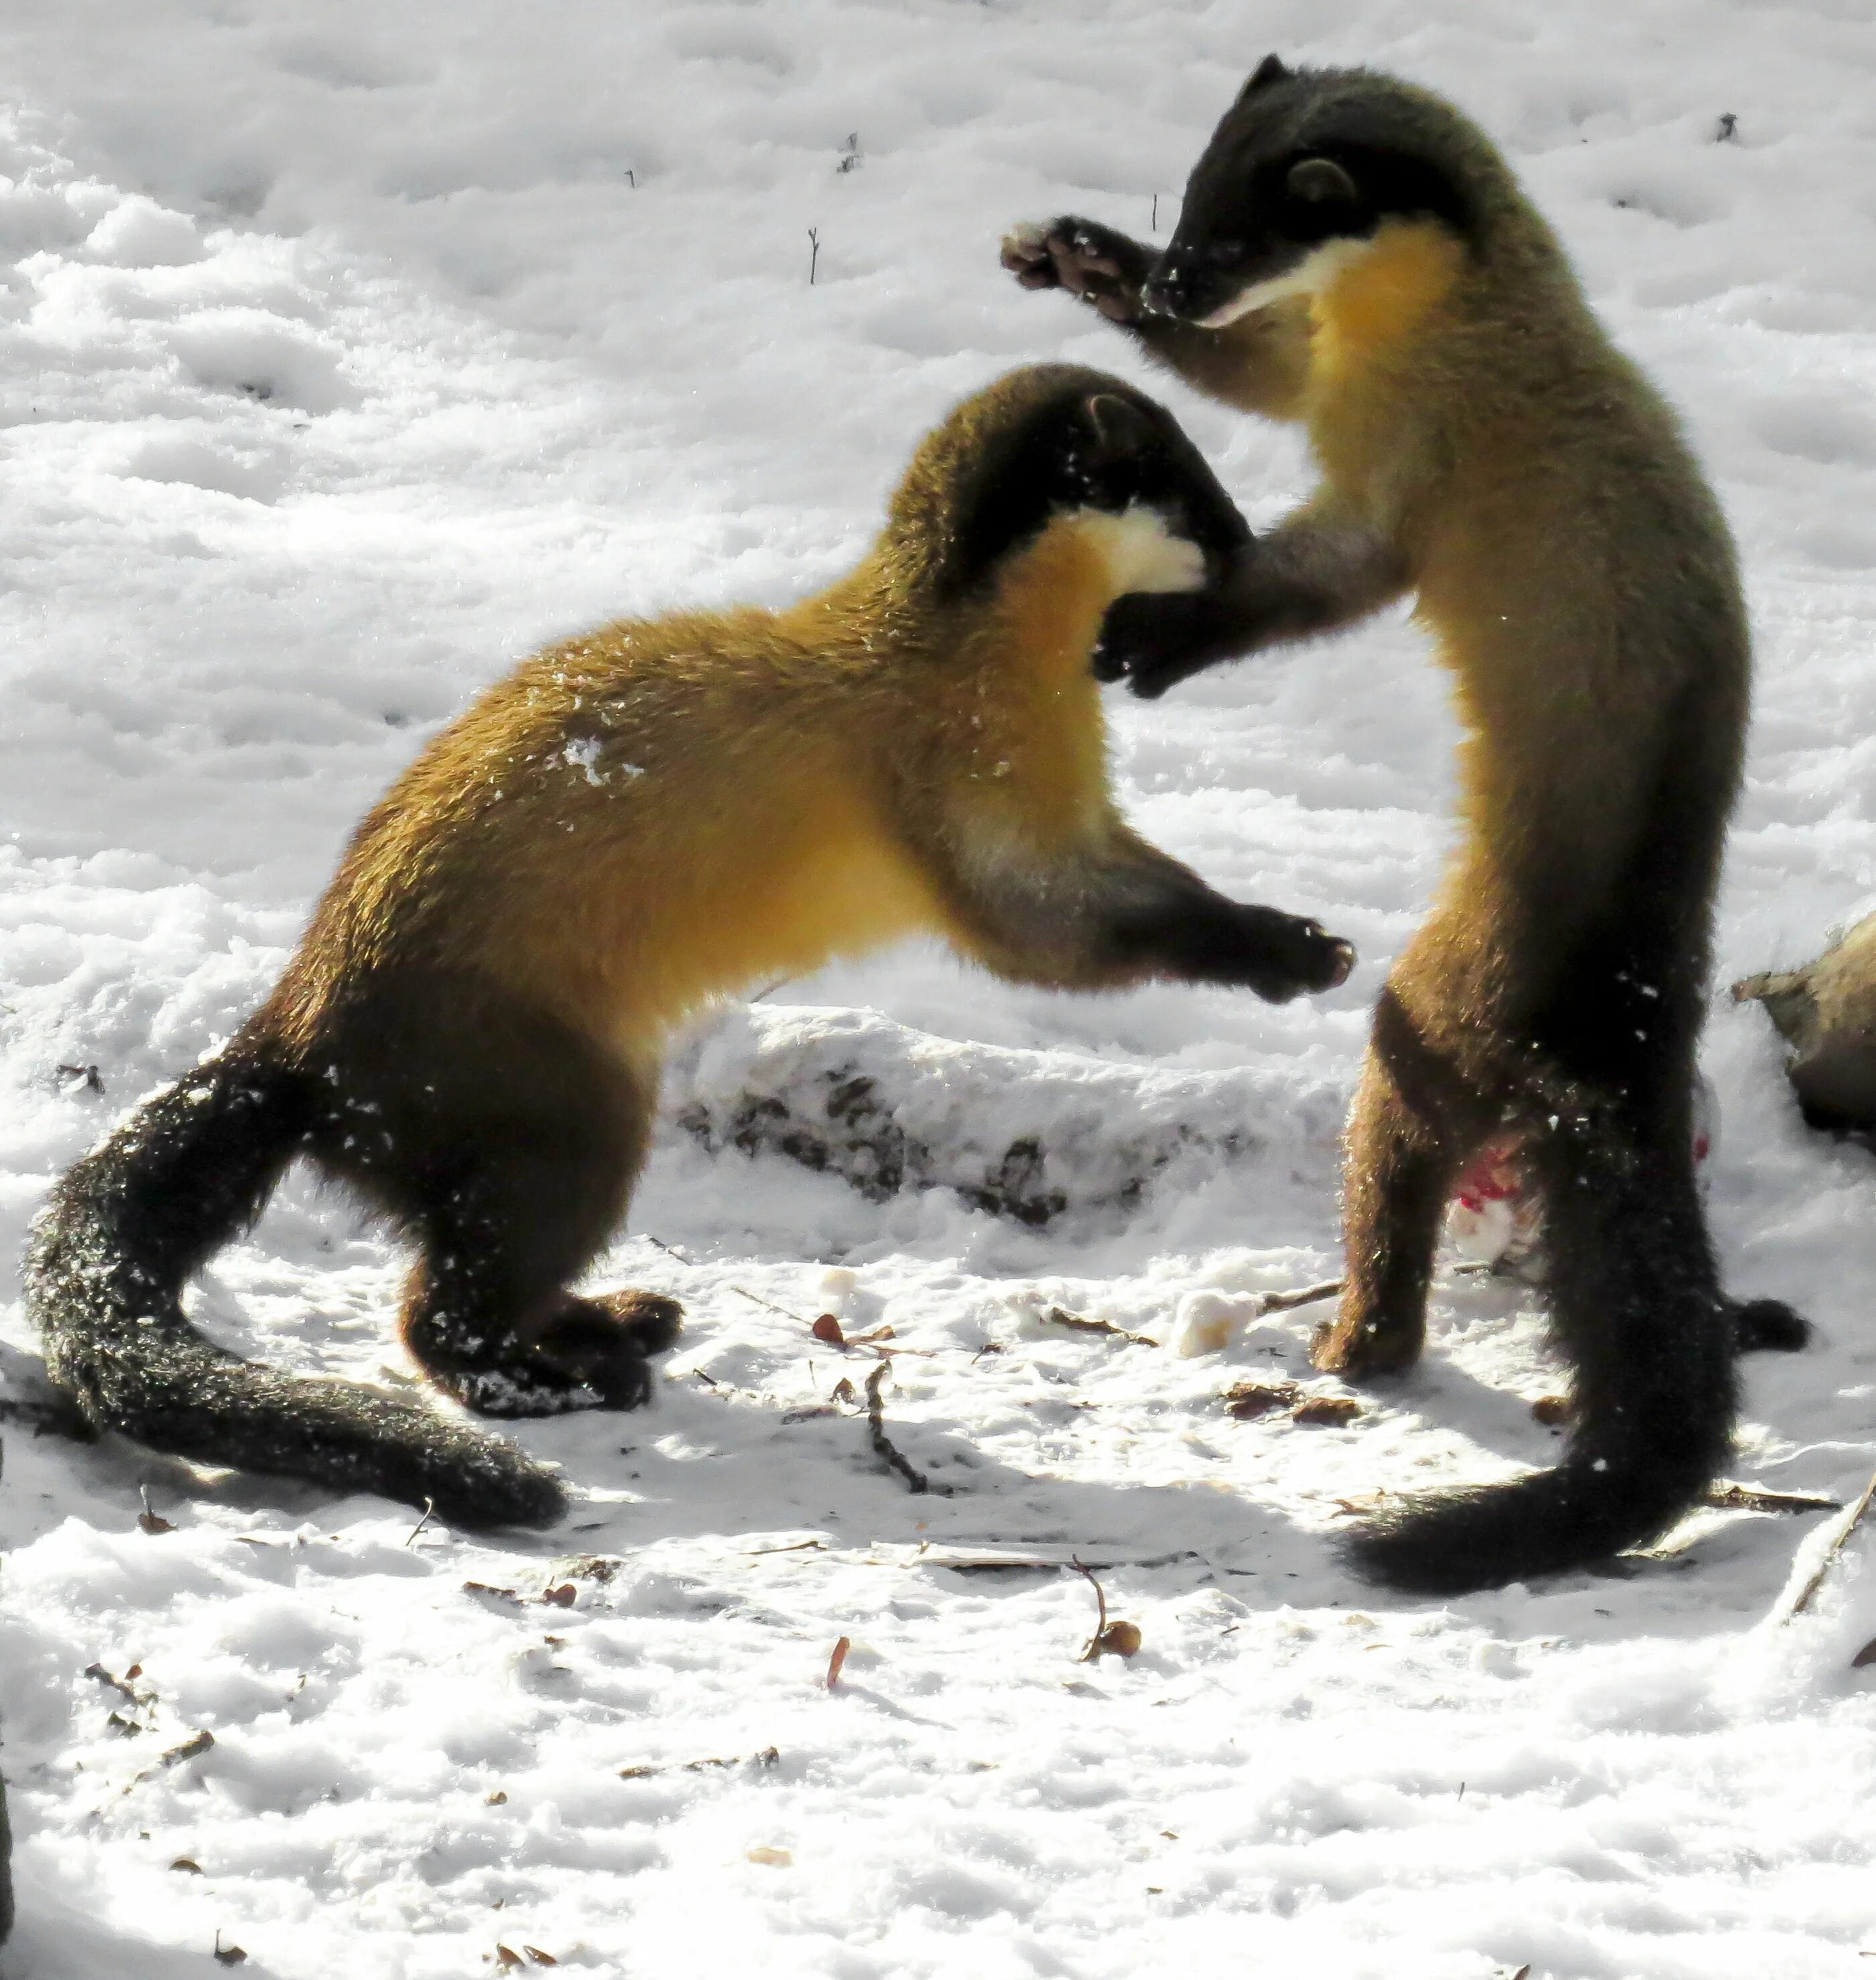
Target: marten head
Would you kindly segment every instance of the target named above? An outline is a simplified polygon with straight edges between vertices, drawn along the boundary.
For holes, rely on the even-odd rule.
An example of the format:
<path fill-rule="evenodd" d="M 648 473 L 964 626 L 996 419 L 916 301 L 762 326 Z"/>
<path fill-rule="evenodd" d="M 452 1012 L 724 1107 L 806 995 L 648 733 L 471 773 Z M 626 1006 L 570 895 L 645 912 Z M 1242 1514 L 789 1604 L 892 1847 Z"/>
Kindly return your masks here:
<path fill-rule="evenodd" d="M 1116 556 L 1120 590 L 1192 588 L 1218 575 L 1249 537 L 1249 527 L 1196 448 L 1169 412 L 1123 380 L 1083 367 L 1037 364 L 1010 374 L 956 408 L 922 445 L 893 499 L 887 535 L 901 551 L 915 553 L 942 596 L 956 600 L 993 583 L 999 570 L 1059 516 L 1091 513 L 1123 526 L 1106 532 Z"/>
<path fill-rule="evenodd" d="M 1216 329 L 1290 294 L 1316 293 L 1361 254 L 1388 221 L 1426 221 L 1471 242 L 1479 224 L 1479 195 L 1503 170 L 1483 138 L 1440 100 L 1393 78 L 1362 70 L 1291 70 L 1274 54 L 1262 62 L 1217 128 L 1190 177 L 1176 231 L 1144 289 L 1147 308 Z"/>

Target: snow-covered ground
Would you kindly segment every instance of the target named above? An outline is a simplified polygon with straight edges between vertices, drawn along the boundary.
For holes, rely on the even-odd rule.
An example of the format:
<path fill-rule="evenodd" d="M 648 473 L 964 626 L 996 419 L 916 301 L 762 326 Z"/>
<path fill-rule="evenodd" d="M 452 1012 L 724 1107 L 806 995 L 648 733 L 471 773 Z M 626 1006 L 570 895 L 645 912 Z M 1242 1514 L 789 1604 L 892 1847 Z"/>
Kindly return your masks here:
<path fill-rule="evenodd" d="M 522 1428 L 580 1493 L 566 1530 L 498 1546 L 414 1523 L 403 1510 L 8 1430 L 0 1674 L 23 1919 L 0 1969 L 26 1980 L 170 1980 L 234 1942 L 258 1975 L 432 1980 L 534 1961 L 595 1974 L 1132 1978 L 1146 1972 L 1398 1980 L 1727 1980 L 1869 1974 L 1876 1932 L 1876 1669 L 1850 1663 L 1876 1629 L 1876 1563 L 1854 1549 L 1797 1623 L 1767 1622 L 1827 1520 L 1708 1511 L 1631 1571 L 1432 1605 L 1375 1597 L 1336 1566 L 1329 1543 L 1362 1494 L 1546 1461 L 1527 1403 L 1555 1385 L 1530 1302 L 1499 1283 L 1443 1282 L 1425 1368 L 1342 1429 L 1226 1416 L 1231 1380 L 1306 1370 L 1307 1308 L 1194 1360 L 1167 1347 L 1182 1298 L 1301 1284 L 1334 1269 L 1334 1141 L 1374 989 L 1429 892 L 1445 836 L 1452 727 L 1415 635 L 1402 621 L 1113 710 L 1126 798 L 1149 831 L 1238 894 L 1317 912 L 1363 954 L 1344 991 L 1286 1009 L 1192 989 L 1072 1001 L 1002 987 L 921 950 L 789 985 L 690 1041 L 632 1224 L 608 1271 L 681 1295 L 690 1319 L 655 1410 Z M 1162 237 L 1210 123 L 1262 52 L 1394 67 L 1455 95 L 1509 148 L 1618 334 L 1685 407 L 1741 536 L 1763 656 L 1758 718 L 1721 915 L 1721 978 L 1804 957 L 1876 900 L 1876 35 L 1868 0 L 1750 8 L 1708 0 L 778 1 L 489 1 L 14 0 L 0 9 L 0 1256 L 11 1261 L 49 1179 L 125 1106 L 224 1036 L 269 982 L 351 822 L 431 727 L 533 644 L 622 610 L 797 593 L 856 555 L 914 437 L 950 400 L 1013 362 L 1058 354 L 1127 369 L 1122 343 L 1061 300 L 1021 295 L 995 266 L 1004 223 L 1076 208 Z M 1751 1364 L 1738 1477 L 1846 1500 L 1876 1462 L 1876 1168 L 1799 1126 L 1761 1012 L 1718 1005 L 1705 1051 L 1724 1116 L 1711 1211 L 1732 1282 L 1805 1307 L 1821 1344 Z M 396 1261 L 348 1208 L 297 1182 L 206 1283 L 201 1311 L 222 1339 L 292 1366 L 406 1382 L 384 1331 Z M 934 1186 L 885 1196 L 725 1142 L 751 1093 L 806 1103 L 863 1076 Z M 1307 485 L 1296 444 L 1162 386 L 1258 522 Z M 875 1365 L 809 1334 L 822 1311 L 894 1329 L 886 1425 L 942 1494 L 911 1495 L 833 1391 Z M 1078 1664 L 1095 1600 L 1072 1570 L 946 1566 L 986 1544 L 1091 1563 L 1140 1653 Z M 1045 1226 L 992 1214 L 943 1184 L 1066 1201 Z M 0 1324 L 16 1394 L 33 1374 L 15 1300 Z M 1051 1327 L 1056 1304 L 1163 1344 Z M 139 1530 L 139 1483 L 173 1531 Z"/>

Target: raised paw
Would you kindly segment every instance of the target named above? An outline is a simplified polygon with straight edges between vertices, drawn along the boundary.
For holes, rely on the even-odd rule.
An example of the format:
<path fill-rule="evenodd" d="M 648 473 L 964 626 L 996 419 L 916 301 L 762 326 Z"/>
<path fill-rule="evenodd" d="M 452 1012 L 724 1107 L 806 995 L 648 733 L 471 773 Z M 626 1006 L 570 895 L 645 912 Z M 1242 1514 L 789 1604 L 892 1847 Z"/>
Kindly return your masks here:
<path fill-rule="evenodd" d="M 1329 934 L 1315 920 L 1263 907 L 1244 907 L 1238 911 L 1239 965 L 1231 978 L 1268 1002 L 1284 1003 L 1299 994 L 1321 992 L 1338 987 L 1346 980 L 1357 958 L 1350 943 Z"/>
<path fill-rule="evenodd" d="M 1803 1350 L 1809 1344 L 1814 1333 L 1811 1324 L 1785 1303 L 1769 1298 L 1729 1302 L 1735 1346 L 1740 1353 L 1765 1350 L 1794 1352 Z"/>
<path fill-rule="evenodd" d="M 1070 215 L 1046 223 L 1022 223 L 1003 238 L 1000 259 L 1023 287 L 1035 289 L 1061 288 L 1118 323 L 1133 322 L 1144 312 L 1141 291 L 1156 257 L 1152 251 L 1113 229 Z"/>

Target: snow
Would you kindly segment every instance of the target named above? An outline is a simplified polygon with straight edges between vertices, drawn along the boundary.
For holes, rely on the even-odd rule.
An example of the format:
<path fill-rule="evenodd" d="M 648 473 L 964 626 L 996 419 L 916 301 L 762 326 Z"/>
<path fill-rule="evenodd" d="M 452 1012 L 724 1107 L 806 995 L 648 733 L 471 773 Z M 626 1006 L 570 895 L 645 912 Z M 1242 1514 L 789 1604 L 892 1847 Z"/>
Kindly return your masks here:
<path fill-rule="evenodd" d="M 1362 962 L 1330 996 L 1278 1010 L 1222 992 L 1053 999 L 906 951 L 774 991 L 702 1028 L 674 1058 L 664 1129 L 608 1280 L 644 1283 L 687 1305 L 657 1407 L 523 1427 L 578 1502 L 560 1531 L 501 1544 L 301 1487 L 9 1427 L 0 1658 L 22 1923 L 0 1969 L 35 1980 L 170 1980 L 240 1944 L 248 1972 L 431 1978 L 536 1946 L 572 1972 L 874 1977 L 1320 1972 L 1352 1980 L 1850 1976 L 1876 1950 L 1876 1565 L 1866 1531 L 1801 1616 L 1780 1621 L 1830 1520 L 1706 1510 L 1622 1572 L 1442 1605 L 1376 1596 L 1338 1564 L 1342 1503 L 1385 1487 L 1480 1477 L 1547 1460 L 1529 1400 L 1555 1386 L 1528 1293 L 1448 1275 L 1424 1367 L 1344 1429 L 1238 1420 L 1219 1401 L 1232 1381 L 1298 1380 L 1316 1307 L 1259 1316 L 1252 1295 L 1332 1272 L 1335 1134 L 1389 955 L 1415 924 L 1449 832 L 1452 724 L 1405 620 L 1112 705 L 1129 806 L 1146 830 L 1240 896 L 1319 913 Z M 268 985 L 349 829 L 412 749 L 477 686 L 547 638 L 626 611 L 798 595 L 857 553 L 916 434 L 956 396 L 1026 360 L 1095 362 L 1149 381 L 1266 523 L 1308 485 L 1295 440 L 1199 403 L 1061 300 L 1018 292 L 996 265 L 1001 229 L 1063 209 L 1164 236 L 1199 145 L 1245 71 L 1270 46 L 1304 60 L 1371 61 L 1452 94 L 1506 145 L 1615 329 L 1683 407 L 1738 529 L 1761 654 L 1749 782 L 1728 864 L 1718 981 L 1811 955 L 1876 902 L 1876 29 L 1865 0 L 1721 9 L 1698 0 L 83 0 L 0 12 L 0 1255 L 14 1257 L 50 1178 L 141 1094 L 229 1032 Z M 1819 1344 L 1751 1364 L 1736 1476 L 1848 1500 L 1876 1463 L 1868 1155 L 1802 1128 L 1761 1012 L 1715 1001 L 1705 1068 L 1719 1096 L 1710 1208 L 1730 1280 L 1816 1321 Z M 250 1241 L 220 1259 L 200 1311 L 220 1339 L 265 1358 L 402 1384 L 384 1328 L 397 1262 L 345 1204 L 295 1179 Z M 727 1125 L 749 1098 L 810 1108 L 833 1082 L 873 1079 L 926 1186 L 890 1193 L 848 1149 L 827 1173 L 738 1151 Z M 933 1486 L 916 1497 L 872 1451 L 863 1409 L 830 1400 L 876 1364 L 808 1331 L 832 1311 L 850 1333 L 889 1326 L 887 1432 Z M 1094 1625 L 1089 1584 L 1071 1570 L 947 1566 L 987 1548 L 1079 1556 L 1144 1646 L 1133 1659 L 1076 1661 Z M 34 1394 L 32 1344 L 8 1287 L 0 1354 L 16 1396 Z M 1043 1221 L 973 1208 L 997 1178 L 1062 1198 Z M 1161 1344 L 1064 1330 L 1057 1307 Z"/>

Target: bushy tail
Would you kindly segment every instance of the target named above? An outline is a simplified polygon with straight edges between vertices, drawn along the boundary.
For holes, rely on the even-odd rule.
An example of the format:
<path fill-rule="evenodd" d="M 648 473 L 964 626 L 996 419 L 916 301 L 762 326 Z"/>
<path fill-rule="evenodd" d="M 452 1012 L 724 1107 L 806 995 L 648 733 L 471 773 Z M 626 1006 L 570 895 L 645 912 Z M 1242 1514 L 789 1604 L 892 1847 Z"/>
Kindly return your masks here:
<path fill-rule="evenodd" d="M 1734 1308 L 1721 1294 L 1688 1159 L 1669 1134 L 1658 1151 L 1621 1127 L 1562 1122 L 1532 1135 L 1545 1206 L 1548 1293 L 1554 1335 L 1575 1370 L 1572 1430 L 1558 1468 L 1500 1485 L 1418 1497 L 1363 1526 L 1347 1544 L 1349 1558 L 1369 1575 L 1403 1590 L 1455 1594 L 1583 1566 L 1658 1536 L 1703 1493 L 1727 1457 L 1735 1410 Z"/>
<path fill-rule="evenodd" d="M 92 1423 L 188 1459 L 285 1474 L 434 1507 L 441 1517 L 467 1526 L 550 1525 L 565 1511 L 564 1494 L 553 1476 L 512 1446 L 430 1412 L 343 1383 L 301 1378 L 241 1360 L 213 1345 L 184 1316 L 180 1295 L 191 1275 L 256 1216 L 313 1121 L 313 1098 L 298 1076 L 257 1061 L 233 1048 L 151 1101 L 62 1178 L 36 1225 L 25 1267 L 28 1306 L 44 1336 L 49 1373 Z"/>

